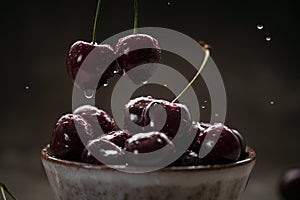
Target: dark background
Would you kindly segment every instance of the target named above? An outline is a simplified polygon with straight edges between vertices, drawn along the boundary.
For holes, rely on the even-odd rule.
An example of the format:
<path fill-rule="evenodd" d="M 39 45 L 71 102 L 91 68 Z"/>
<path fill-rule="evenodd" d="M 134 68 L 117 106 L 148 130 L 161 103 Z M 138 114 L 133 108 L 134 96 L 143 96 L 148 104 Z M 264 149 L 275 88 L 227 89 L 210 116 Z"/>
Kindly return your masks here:
<path fill-rule="evenodd" d="M 204 40 L 214 47 L 212 55 L 223 77 L 228 97 L 227 124 L 240 130 L 253 148 L 257 151 L 258 159 L 246 192 L 242 199 L 247 200 L 256 199 L 273 200 L 280 199 L 277 190 L 278 179 L 285 170 L 292 167 L 300 167 L 299 144 L 300 97 L 299 92 L 300 87 L 299 46 L 299 34 L 298 5 L 293 1 L 232 1 L 150 0 L 140 0 L 140 26 L 152 26 L 170 28 L 181 32 L 197 40 Z M 72 82 L 68 78 L 65 68 L 66 57 L 68 49 L 73 42 L 79 39 L 90 41 L 91 37 L 96 0 L 82 1 L 67 0 L 61 1 L 30 1 L 6 1 L 1 3 L 1 74 L 0 83 L 1 87 L 0 144 L 0 180 L 8 185 L 19 199 L 41 199 L 50 200 L 54 198 L 40 162 L 40 149 L 46 145 L 50 139 L 52 128 L 58 117 L 63 113 L 71 111 Z M 132 0 L 103 0 L 97 37 L 99 42 L 112 35 L 131 28 L 133 15 Z M 257 30 L 258 24 L 264 24 L 264 30 Z M 271 36 L 271 41 L 266 41 L 266 36 Z"/>

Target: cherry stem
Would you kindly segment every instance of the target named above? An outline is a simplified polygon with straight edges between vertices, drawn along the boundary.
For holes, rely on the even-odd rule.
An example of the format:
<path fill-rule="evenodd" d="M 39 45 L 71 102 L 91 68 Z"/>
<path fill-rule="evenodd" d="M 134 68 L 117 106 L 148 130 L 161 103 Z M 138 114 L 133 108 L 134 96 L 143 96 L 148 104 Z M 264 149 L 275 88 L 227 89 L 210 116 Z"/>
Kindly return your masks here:
<path fill-rule="evenodd" d="M 0 182 L 0 189 L 1 195 L 3 200 L 6 200 L 5 192 L 8 193 L 13 200 L 16 200 L 16 198 L 7 188 L 4 184 Z"/>
<path fill-rule="evenodd" d="M 100 7 L 101 3 L 101 0 L 98 0 L 96 11 L 94 22 L 93 28 L 92 43 L 95 43 L 96 41 L 96 29 L 99 16 Z"/>
<path fill-rule="evenodd" d="M 136 34 L 137 33 L 138 23 L 138 0 L 134 0 L 134 28 L 133 33 Z"/>
<path fill-rule="evenodd" d="M 210 53 L 209 46 L 204 44 L 203 49 L 205 53 L 204 59 L 203 60 L 201 66 L 198 71 L 194 77 L 189 83 L 182 91 L 172 102 L 173 103 L 175 103 L 188 89 L 194 82 L 197 79 L 201 72 L 204 68 L 208 60 Z"/>

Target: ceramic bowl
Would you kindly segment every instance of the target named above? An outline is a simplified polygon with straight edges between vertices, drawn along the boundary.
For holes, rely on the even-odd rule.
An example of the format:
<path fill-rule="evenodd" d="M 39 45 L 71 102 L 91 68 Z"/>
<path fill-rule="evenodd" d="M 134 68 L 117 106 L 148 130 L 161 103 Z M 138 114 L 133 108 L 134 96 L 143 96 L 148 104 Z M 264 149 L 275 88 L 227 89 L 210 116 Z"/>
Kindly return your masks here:
<path fill-rule="evenodd" d="M 251 171 L 255 164 L 256 155 L 253 149 L 246 147 L 249 155 L 246 159 L 231 164 L 187 167 L 167 167 L 157 171 L 139 174 L 127 173 L 104 166 L 62 160 L 49 156 L 47 147 L 41 151 L 42 162 L 46 172 L 48 179 L 57 199 L 64 200 L 164 200 L 168 199 L 175 200 L 237 200 L 244 191 L 246 187 Z"/>

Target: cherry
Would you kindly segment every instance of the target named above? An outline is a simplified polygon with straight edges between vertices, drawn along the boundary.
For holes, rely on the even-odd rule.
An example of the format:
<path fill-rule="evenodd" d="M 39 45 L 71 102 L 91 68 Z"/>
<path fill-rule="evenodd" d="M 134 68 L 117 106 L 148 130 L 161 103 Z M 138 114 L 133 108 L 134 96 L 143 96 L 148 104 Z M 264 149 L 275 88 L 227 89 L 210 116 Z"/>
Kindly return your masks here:
<path fill-rule="evenodd" d="M 118 55 L 117 62 L 118 65 L 125 73 L 134 68 L 138 66 L 143 64 L 154 63 L 159 63 L 160 61 L 161 50 L 156 39 L 148 35 L 144 34 L 133 34 L 119 39 L 117 43 L 115 49 L 117 57 Z M 149 66 L 141 69 L 136 69 L 131 71 L 128 75 L 132 79 L 134 83 L 138 84 L 148 80 L 151 76 L 154 70 L 154 66 Z"/>
<path fill-rule="evenodd" d="M 86 163 L 95 164 L 100 164 L 117 165 L 121 165 L 125 164 L 124 159 L 124 153 L 121 148 L 109 141 L 100 138 L 96 138 L 98 139 L 91 140 L 83 151 L 81 155 L 81 161 Z"/>
<path fill-rule="evenodd" d="M 134 135 L 130 138 L 126 140 L 125 145 L 125 149 L 130 152 L 139 153 L 147 153 L 155 151 L 169 144 L 172 149 L 174 146 L 172 142 L 164 133 L 156 132 L 150 132 L 148 133 L 139 133 Z"/>
<path fill-rule="evenodd" d="M 107 140 L 113 143 L 122 148 L 126 147 L 125 146 L 125 142 L 127 139 L 131 137 L 130 134 L 124 131 L 112 131 L 107 134 L 102 136 L 101 139 Z"/>
<path fill-rule="evenodd" d="M 173 143 L 164 133 L 156 132 L 150 132 L 148 133 L 139 133 L 134 135 L 130 138 L 126 140 L 125 145 L 125 150 L 129 152 L 131 152 L 136 156 L 131 157 L 131 159 L 130 163 L 137 166 L 153 166 L 158 164 L 164 160 L 169 156 L 174 153 L 175 147 Z M 154 152 L 164 147 L 166 146 L 165 151 L 160 153 L 158 156 L 144 155 L 143 154 L 141 158 L 139 155 L 145 153 L 149 153 Z"/>
<path fill-rule="evenodd" d="M 54 127 L 50 144 L 50 149 L 53 155 L 58 158 L 70 160 L 77 160 L 79 157 L 84 147 L 84 146 L 81 140 L 82 139 L 86 142 L 93 137 L 93 133 L 91 125 L 82 117 L 80 115 L 72 114 L 66 114 L 60 118 Z M 82 134 L 80 138 L 78 134 Z"/>
<path fill-rule="evenodd" d="M 175 161 L 171 166 L 197 166 L 203 164 L 203 162 L 198 156 L 198 154 L 190 150 L 187 150 L 184 154 Z"/>
<path fill-rule="evenodd" d="M 74 110 L 74 112 L 72 113 L 80 115 L 85 119 L 92 125 L 95 135 L 100 136 L 104 133 L 108 133 L 112 131 L 118 130 L 118 128 L 113 118 L 109 116 L 106 112 L 93 106 L 89 105 L 83 105 Z"/>
<path fill-rule="evenodd" d="M 241 146 L 241 154 L 239 160 L 242 160 L 248 156 L 248 154 L 246 150 L 246 143 L 244 138 L 240 132 L 234 129 L 232 129 L 232 131 L 238 138 L 240 142 Z"/>
<path fill-rule="evenodd" d="M 200 150 L 200 157 L 201 155 L 201 151 L 205 152 L 209 152 L 203 159 L 205 163 L 210 164 L 223 164 L 235 162 L 239 159 L 241 152 L 241 146 L 240 142 L 238 138 L 233 132 L 231 129 L 220 123 L 216 123 L 204 130 L 203 134 L 205 137 Z"/>
<path fill-rule="evenodd" d="M 71 47 L 68 54 L 67 61 L 67 68 L 68 74 L 71 79 L 77 87 L 83 90 L 94 89 L 99 88 L 99 87 L 108 83 L 108 79 L 113 76 L 116 71 L 117 71 L 116 67 L 116 63 L 110 61 L 114 61 L 115 57 L 113 48 L 109 45 L 98 45 L 94 43 L 90 43 L 82 41 L 76 41 Z M 76 79 L 78 72 L 81 67 L 82 72 L 78 78 Z"/>
<path fill-rule="evenodd" d="M 286 200 L 298 200 L 300 199 L 300 195 L 299 191 L 300 187 L 300 168 L 296 169 L 291 169 L 286 172 L 285 173 L 281 178 L 280 183 L 280 192 L 282 196 Z"/>
<path fill-rule="evenodd" d="M 125 107 L 125 128 L 130 132 L 135 133 L 144 132 L 157 131 L 165 133 L 170 139 L 174 138 L 177 132 L 181 131 L 180 134 L 188 133 L 191 128 L 191 117 L 189 112 L 186 106 L 182 104 L 176 103 L 171 103 L 167 101 L 163 100 L 154 99 L 151 97 L 140 97 L 130 101 Z"/>
<path fill-rule="evenodd" d="M 193 122 L 192 127 L 192 131 L 190 132 L 196 132 L 196 135 L 194 140 L 190 146 L 189 149 L 190 150 L 193 152 L 196 152 L 198 154 L 199 152 L 205 136 L 204 131 L 211 126 L 211 124 L 200 122 Z"/>

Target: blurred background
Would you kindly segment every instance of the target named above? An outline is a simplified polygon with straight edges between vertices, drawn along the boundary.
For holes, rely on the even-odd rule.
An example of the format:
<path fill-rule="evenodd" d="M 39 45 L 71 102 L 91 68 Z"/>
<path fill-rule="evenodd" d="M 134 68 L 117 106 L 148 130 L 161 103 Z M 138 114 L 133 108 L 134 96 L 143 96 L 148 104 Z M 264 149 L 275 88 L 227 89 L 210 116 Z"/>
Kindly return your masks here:
<path fill-rule="evenodd" d="M 240 130 L 249 144 L 257 151 L 258 159 L 247 189 L 241 200 L 251 200 L 255 199 L 274 200 L 280 199 L 277 188 L 280 175 L 287 169 L 300 166 L 300 157 L 296 154 L 300 152 L 300 136 L 298 125 L 300 118 L 300 88 L 299 45 L 300 25 L 296 1 L 236 0 L 221 1 L 161 0 L 140 0 L 140 27 L 149 26 L 170 28 L 181 32 L 197 40 L 203 40 L 213 46 L 212 56 L 222 75 L 226 89 L 228 100 L 226 124 Z M 97 0 L 83 1 L 65 0 L 39 1 L 29 0 L 27 1 L 6 1 L 1 3 L 1 77 L 0 81 L 2 94 L 1 102 L 2 108 L 0 119 L 0 181 L 6 183 L 19 199 L 30 200 L 40 199 L 53 200 L 54 198 L 40 162 L 40 150 L 49 142 L 54 124 L 61 114 L 71 111 L 72 82 L 68 78 L 65 67 L 66 55 L 71 44 L 79 39 L 91 41 L 93 21 Z M 97 33 L 97 38 L 99 42 L 117 33 L 132 28 L 133 20 L 133 0 L 102 0 L 102 5 Z M 104 105 L 108 102 L 107 97 L 102 101 Z M 105 90 L 112 90 L 109 85 Z"/>

